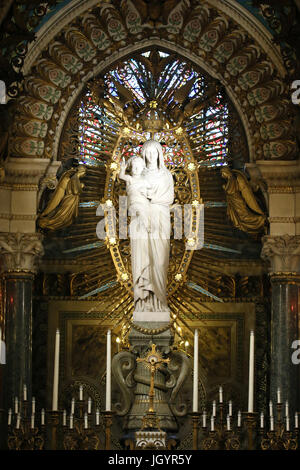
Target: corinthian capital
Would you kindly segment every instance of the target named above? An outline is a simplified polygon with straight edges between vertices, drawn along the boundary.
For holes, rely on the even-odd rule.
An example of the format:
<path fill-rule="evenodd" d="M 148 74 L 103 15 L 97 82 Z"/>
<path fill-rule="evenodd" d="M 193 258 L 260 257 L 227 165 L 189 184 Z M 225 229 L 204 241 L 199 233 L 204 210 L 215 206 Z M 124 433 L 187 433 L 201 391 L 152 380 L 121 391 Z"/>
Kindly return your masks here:
<path fill-rule="evenodd" d="M 38 258 L 42 256 L 44 252 L 42 242 L 42 235 L 38 233 L 0 233 L 0 246 L 1 268 L 2 272 L 15 271 L 25 271 L 36 272 L 37 268 L 36 266 Z"/>
<path fill-rule="evenodd" d="M 270 262 L 270 272 L 281 272 L 300 273 L 300 236 L 282 235 L 280 236 L 266 236 L 262 238 L 263 246 L 261 254 L 262 258 Z"/>

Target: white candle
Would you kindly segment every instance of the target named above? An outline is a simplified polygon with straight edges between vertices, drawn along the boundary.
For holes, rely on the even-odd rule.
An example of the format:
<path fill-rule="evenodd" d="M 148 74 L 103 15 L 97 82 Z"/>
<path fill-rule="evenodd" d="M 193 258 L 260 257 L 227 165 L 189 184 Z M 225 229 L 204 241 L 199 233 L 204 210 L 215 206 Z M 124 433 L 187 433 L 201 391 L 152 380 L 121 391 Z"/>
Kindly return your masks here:
<path fill-rule="evenodd" d="M 63 426 L 66 426 L 67 422 L 67 413 L 65 409 L 63 412 Z"/>
<path fill-rule="evenodd" d="M 254 397 L 254 332 L 252 329 L 250 332 L 250 338 L 249 359 L 249 376 L 248 403 L 248 412 L 252 413 L 253 411 Z"/>
<path fill-rule="evenodd" d="M 213 404 L 213 409 L 212 414 L 214 418 L 216 415 L 216 402 L 214 399 Z"/>
<path fill-rule="evenodd" d="M 83 387 L 84 386 L 80 385 L 79 390 L 79 400 L 82 401 L 83 401 Z"/>
<path fill-rule="evenodd" d="M 70 415 L 70 429 L 73 429 L 73 415 Z"/>
<path fill-rule="evenodd" d="M 232 416 L 232 402 L 230 399 L 229 404 L 229 416 Z"/>
<path fill-rule="evenodd" d="M 60 333 L 58 328 L 56 331 L 55 345 L 54 366 L 53 390 L 52 405 L 52 410 L 57 412 L 58 408 L 58 395 L 59 375 L 59 359 L 60 339 Z"/>
<path fill-rule="evenodd" d="M 107 335 L 107 355 L 106 374 L 106 411 L 111 411 L 111 330 L 108 330 Z"/>
<path fill-rule="evenodd" d="M 241 425 L 241 411 L 238 411 L 238 421 L 237 426 L 240 427 Z"/>
<path fill-rule="evenodd" d="M 18 397 L 15 397 L 15 404 L 14 411 L 15 409 L 15 414 L 18 414 Z"/>
<path fill-rule="evenodd" d="M 207 415 L 205 410 L 203 413 L 203 419 L 202 426 L 205 428 L 206 427 Z"/>
<path fill-rule="evenodd" d="M 91 414 L 92 402 L 92 400 L 90 396 L 88 399 L 88 414 Z"/>
<path fill-rule="evenodd" d="M 198 353 L 198 329 L 195 329 L 194 340 L 194 365 L 193 386 L 193 412 L 198 412 Z"/>
<path fill-rule="evenodd" d="M 17 414 L 16 429 L 19 429 L 20 427 L 20 420 L 21 418 L 19 413 Z"/>
<path fill-rule="evenodd" d="M 277 390 L 277 403 L 280 404 L 281 402 L 281 391 L 279 387 Z"/>
<path fill-rule="evenodd" d="M 12 409 L 10 408 L 8 412 L 8 423 L 9 427 L 11 425 L 12 417 Z"/>
<path fill-rule="evenodd" d="M 272 415 L 270 418 L 270 431 L 274 431 L 274 418 Z"/>
<path fill-rule="evenodd" d="M 263 428 L 264 428 L 264 414 L 265 413 L 261 412 L 260 417 L 260 427 Z"/>
<path fill-rule="evenodd" d="M 285 406 L 285 416 L 288 417 L 289 415 L 289 406 L 288 401 L 286 401 Z"/>
<path fill-rule="evenodd" d="M 269 414 L 271 418 L 273 415 L 273 404 L 271 400 L 269 403 Z"/>
<path fill-rule="evenodd" d="M 230 431 L 230 417 L 231 416 L 227 415 L 227 431 Z"/>
<path fill-rule="evenodd" d="M 223 403 L 223 390 L 221 385 L 219 388 L 219 402 L 222 403 Z"/>
<path fill-rule="evenodd" d="M 96 425 L 98 426 L 100 423 L 100 413 L 98 407 L 96 410 Z"/>
<path fill-rule="evenodd" d="M 34 429 L 35 421 L 35 416 L 34 412 L 31 416 L 31 429 Z"/>
<path fill-rule="evenodd" d="M 27 401 L 27 387 L 25 384 L 23 387 L 23 397 L 24 401 Z"/>
<path fill-rule="evenodd" d="M 33 397 L 32 400 L 32 414 L 36 413 L 35 412 L 35 397 Z"/>
<path fill-rule="evenodd" d="M 288 415 L 286 418 L 286 431 L 290 431 L 290 419 Z"/>
<path fill-rule="evenodd" d="M 73 415 L 75 411 L 75 398 L 72 398 L 71 403 L 71 414 Z"/>
<path fill-rule="evenodd" d="M 298 418 L 298 414 L 296 411 L 295 416 L 295 428 L 298 429 L 299 423 Z"/>
<path fill-rule="evenodd" d="M 84 429 L 88 429 L 88 416 L 86 412 L 84 415 Z"/>
<path fill-rule="evenodd" d="M 214 416 L 211 416 L 211 431 L 214 431 Z"/>
<path fill-rule="evenodd" d="M 45 424 L 45 411 L 43 408 L 41 411 L 41 425 L 44 426 Z"/>

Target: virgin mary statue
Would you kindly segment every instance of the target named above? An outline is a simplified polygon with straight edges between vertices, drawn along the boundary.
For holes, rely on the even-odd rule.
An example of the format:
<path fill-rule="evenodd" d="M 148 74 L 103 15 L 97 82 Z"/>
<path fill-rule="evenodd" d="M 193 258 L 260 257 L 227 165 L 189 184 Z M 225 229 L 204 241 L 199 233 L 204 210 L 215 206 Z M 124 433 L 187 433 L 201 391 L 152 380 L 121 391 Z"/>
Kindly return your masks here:
<path fill-rule="evenodd" d="M 144 168 L 140 175 L 132 174 L 131 182 L 127 183 L 127 191 L 129 198 L 129 214 L 131 215 L 130 232 L 131 256 L 135 310 L 134 319 L 148 321 L 155 320 L 155 315 L 145 312 L 165 312 L 169 312 L 166 293 L 170 245 L 170 206 L 173 202 L 174 196 L 174 187 L 172 175 L 165 166 L 163 152 L 160 143 L 154 140 L 149 140 L 144 143 L 141 153 L 144 163 Z M 135 188 L 142 187 L 144 199 L 141 205 L 141 194 L 135 196 L 134 191 L 129 191 L 129 186 L 139 182 L 143 185 L 136 184 Z M 163 321 L 165 316 L 159 313 L 156 319 Z M 135 205 L 135 198 L 138 203 Z"/>

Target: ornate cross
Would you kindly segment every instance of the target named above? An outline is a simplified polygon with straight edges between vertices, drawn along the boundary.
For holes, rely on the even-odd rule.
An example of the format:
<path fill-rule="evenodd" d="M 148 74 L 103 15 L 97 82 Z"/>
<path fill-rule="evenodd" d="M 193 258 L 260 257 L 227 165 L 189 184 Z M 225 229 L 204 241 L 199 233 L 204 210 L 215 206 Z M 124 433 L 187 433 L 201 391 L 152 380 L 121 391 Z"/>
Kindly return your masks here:
<path fill-rule="evenodd" d="M 150 382 L 149 401 L 149 408 L 148 412 L 153 413 L 154 411 L 153 402 L 154 404 L 154 377 L 156 369 L 160 367 L 162 365 L 161 364 L 170 362 L 170 358 L 164 359 L 163 359 L 160 353 L 156 351 L 156 345 L 152 343 L 152 347 L 150 352 L 143 358 L 137 358 L 137 362 L 144 362 L 149 368 L 150 366 L 151 376 Z"/>

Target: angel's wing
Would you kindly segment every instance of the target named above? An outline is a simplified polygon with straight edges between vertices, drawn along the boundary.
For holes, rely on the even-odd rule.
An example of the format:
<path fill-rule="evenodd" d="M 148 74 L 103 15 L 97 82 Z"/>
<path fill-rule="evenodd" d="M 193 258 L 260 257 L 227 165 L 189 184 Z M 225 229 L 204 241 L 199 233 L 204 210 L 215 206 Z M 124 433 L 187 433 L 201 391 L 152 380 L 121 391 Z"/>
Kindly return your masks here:
<path fill-rule="evenodd" d="M 175 91 L 174 96 L 174 100 L 177 102 L 182 104 L 185 101 L 188 96 L 189 92 L 190 92 L 195 81 L 195 78 L 193 78 L 190 80 L 184 85 Z"/>
<path fill-rule="evenodd" d="M 236 176 L 238 186 L 241 193 L 245 201 L 249 208 L 258 214 L 262 215 L 266 215 L 264 213 L 258 204 L 248 181 L 244 173 L 239 170 L 232 170 L 233 172 Z"/>

